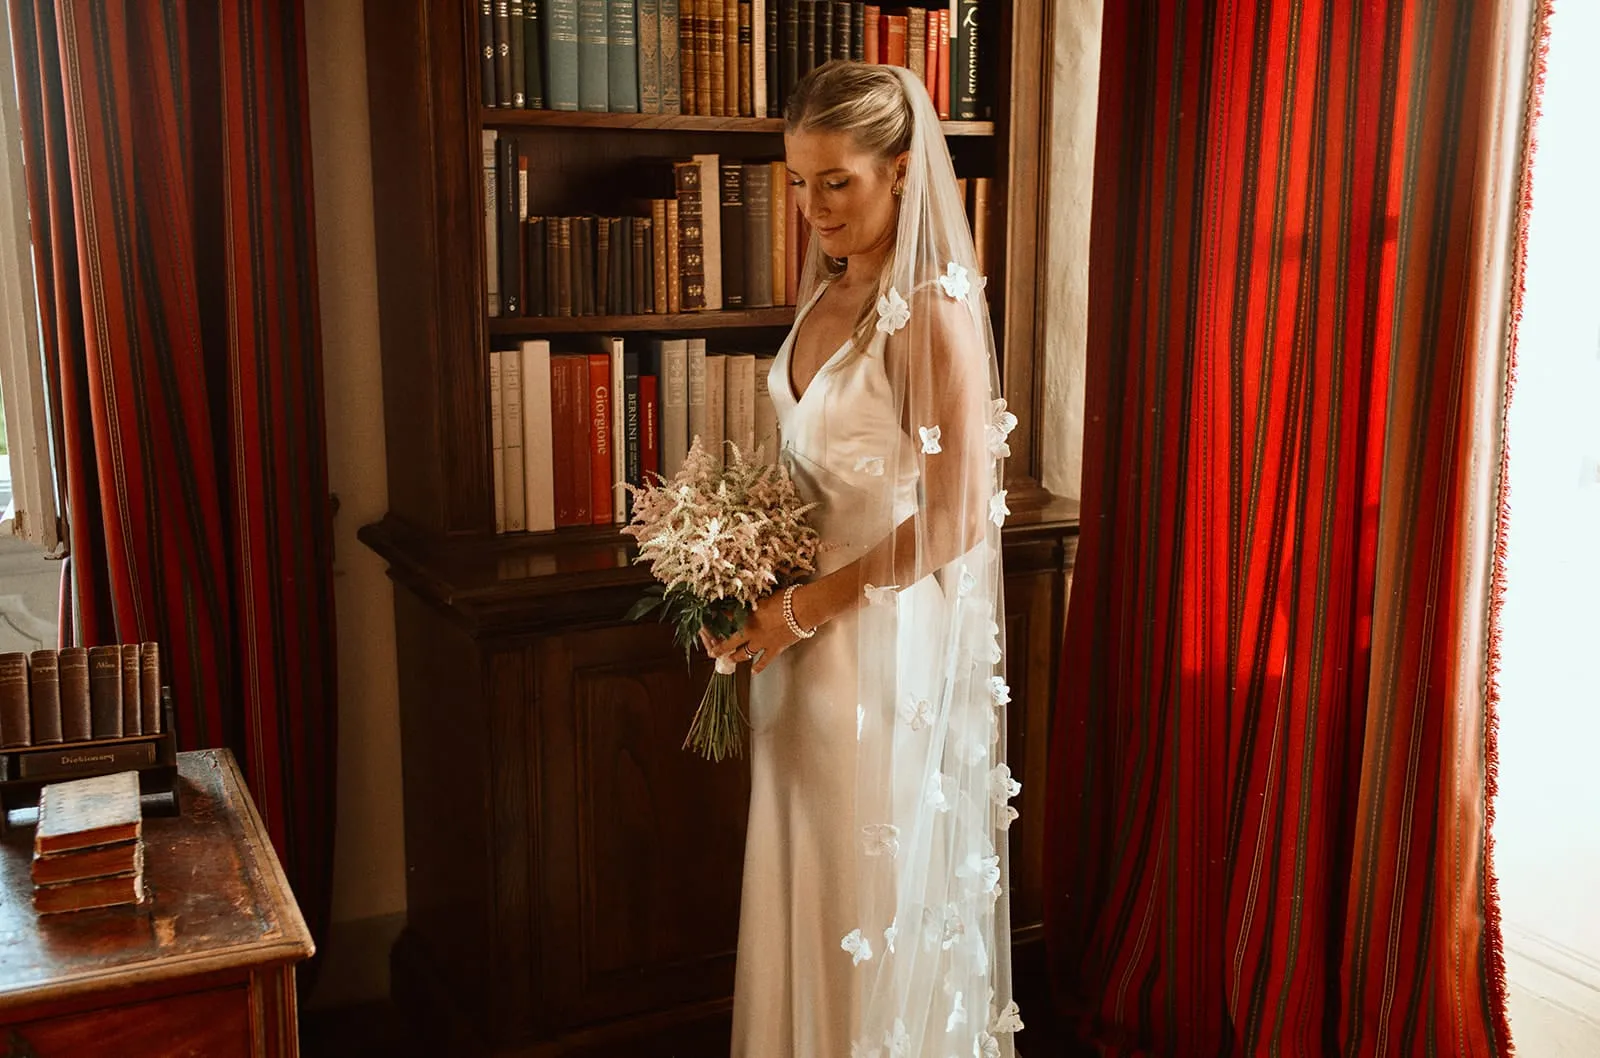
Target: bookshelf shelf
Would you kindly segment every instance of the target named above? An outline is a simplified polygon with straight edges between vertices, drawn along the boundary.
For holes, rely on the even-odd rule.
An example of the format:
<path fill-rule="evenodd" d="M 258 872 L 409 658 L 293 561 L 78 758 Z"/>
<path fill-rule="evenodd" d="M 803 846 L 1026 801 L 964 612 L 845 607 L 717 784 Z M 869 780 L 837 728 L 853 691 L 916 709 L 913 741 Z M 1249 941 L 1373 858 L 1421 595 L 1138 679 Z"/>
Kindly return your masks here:
<path fill-rule="evenodd" d="M 550 334 L 603 333 L 659 331 L 691 331 L 788 327 L 793 322 L 795 310 L 792 306 L 738 311 L 701 312 L 665 314 L 535 317 L 491 317 L 488 321 L 490 334 L 496 336 L 534 336 Z"/>
<path fill-rule="evenodd" d="M 782 119 L 583 112 L 517 109 L 480 108 L 481 127 L 493 129 L 542 128 L 613 130 L 639 129 L 660 131 L 709 132 L 774 135 L 783 132 Z M 981 137 L 994 135 L 994 123 L 989 121 L 948 121 L 940 123 L 946 136 Z"/>

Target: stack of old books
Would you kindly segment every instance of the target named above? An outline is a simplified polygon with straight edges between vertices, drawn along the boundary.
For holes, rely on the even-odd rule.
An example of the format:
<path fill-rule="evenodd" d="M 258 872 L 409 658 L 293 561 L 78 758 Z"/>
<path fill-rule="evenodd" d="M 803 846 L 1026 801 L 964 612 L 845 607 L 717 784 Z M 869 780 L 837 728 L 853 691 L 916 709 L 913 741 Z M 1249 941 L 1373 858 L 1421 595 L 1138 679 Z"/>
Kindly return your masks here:
<path fill-rule="evenodd" d="M 32 866 L 35 910 L 43 914 L 138 903 L 143 899 L 143 848 L 138 773 L 129 771 L 44 786 L 41 792 Z"/>

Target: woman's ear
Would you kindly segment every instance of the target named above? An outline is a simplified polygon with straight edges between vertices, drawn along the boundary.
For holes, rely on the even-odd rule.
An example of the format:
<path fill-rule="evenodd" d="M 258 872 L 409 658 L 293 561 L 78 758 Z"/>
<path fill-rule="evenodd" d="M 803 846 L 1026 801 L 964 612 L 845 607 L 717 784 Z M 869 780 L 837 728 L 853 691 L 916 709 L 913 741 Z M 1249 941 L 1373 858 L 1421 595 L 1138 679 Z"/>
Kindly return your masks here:
<path fill-rule="evenodd" d="M 909 163 L 909 151 L 903 151 L 896 158 L 894 163 L 895 167 L 895 184 L 903 185 L 905 179 Z"/>

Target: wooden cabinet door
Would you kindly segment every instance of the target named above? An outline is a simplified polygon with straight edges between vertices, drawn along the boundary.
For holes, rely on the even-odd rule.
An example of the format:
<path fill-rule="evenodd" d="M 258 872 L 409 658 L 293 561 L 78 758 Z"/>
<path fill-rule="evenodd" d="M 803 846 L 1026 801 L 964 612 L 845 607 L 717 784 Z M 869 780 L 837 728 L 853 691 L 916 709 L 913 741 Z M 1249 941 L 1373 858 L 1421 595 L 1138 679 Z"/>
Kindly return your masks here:
<path fill-rule="evenodd" d="M 31 1058 L 173 1058 L 249 1058 L 259 1053 L 251 1037 L 248 989 L 238 986 L 95 1010 L 0 1027 L 0 1058 L 16 1055 Z"/>
<path fill-rule="evenodd" d="M 558 1028 L 722 1000 L 731 995 L 749 786 L 747 760 L 713 764 L 679 748 L 711 670 L 701 661 L 691 670 L 664 626 L 654 623 L 584 631 L 540 640 L 536 645 L 536 710 L 529 723 L 530 753 L 537 762 L 541 952 L 542 1001 Z"/>

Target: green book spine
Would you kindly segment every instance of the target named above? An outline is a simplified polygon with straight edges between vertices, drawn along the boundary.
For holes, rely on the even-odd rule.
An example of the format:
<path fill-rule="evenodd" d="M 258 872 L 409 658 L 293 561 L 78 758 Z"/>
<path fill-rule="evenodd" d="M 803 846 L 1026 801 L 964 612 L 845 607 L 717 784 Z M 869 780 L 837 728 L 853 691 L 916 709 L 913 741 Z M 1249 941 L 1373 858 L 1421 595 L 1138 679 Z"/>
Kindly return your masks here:
<path fill-rule="evenodd" d="M 656 0 L 659 4 L 658 33 L 660 74 L 661 114 L 680 114 L 682 110 L 681 81 L 682 73 L 680 47 L 680 0 Z"/>
<path fill-rule="evenodd" d="M 636 29 L 635 0 L 608 0 L 608 104 L 610 112 L 623 113 L 638 113 L 640 109 L 639 53 Z"/>
<path fill-rule="evenodd" d="M 578 0 L 545 0 L 543 15 L 548 88 L 547 96 L 550 109 L 562 111 L 575 111 L 579 109 L 579 41 Z"/>
<path fill-rule="evenodd" d="M 578 101 L 580 110 L 588 112 L 609 112 L 609 5 L 607 0 L 578 0 Z"/>
<path fill-rule="evenodd" d="M 637 21 L 639 100 L 641 113 L 656 114 L 663 113 L 660 0 L 637 0 Z"/>

